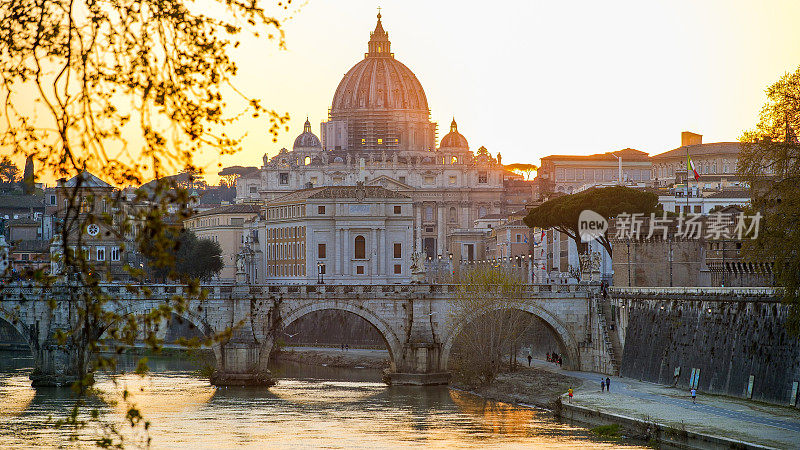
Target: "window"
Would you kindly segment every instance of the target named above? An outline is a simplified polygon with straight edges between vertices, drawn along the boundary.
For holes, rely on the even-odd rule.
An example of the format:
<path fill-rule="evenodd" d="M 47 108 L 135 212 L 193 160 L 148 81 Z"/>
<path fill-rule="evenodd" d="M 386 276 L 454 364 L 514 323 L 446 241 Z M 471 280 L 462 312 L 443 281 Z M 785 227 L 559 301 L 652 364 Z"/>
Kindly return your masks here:
<path fill-rule="evenodd" d="M 452 175 L 450 176 L 449 177 L 449 184 L 451 185 L 455 185 L 457 181 L 457 177 Z"/>
<path fill-rule="evenodd" d="M 96 260 L 99 261 L 105 261 L 105 248 L 103 247 L 97 247 L 96 250 Z"/>
<path fill-rule="evenodd" d="M 478 173 L 478 183 L 484 184 L 488 183 L 488 173 L 485 171 L 481 171 L 479 172 Z"/>
<path fill-rule="evenodd" d="M 366 259 L 366 244 L 364 236 L 358 235 L 360 236 L 356 236 L 354 243 L 355 243 L 354 248 L 354 259 Z"/>
<path fill-rule="evenodd" d="M 378 138 L 377 140 L 377 144 L 379 145 L 383 145 L 383 140 L 382 138 Z"/>
<path fill-rule="evenodd" d="M 119 247 L 112 247 L 110 251 L 110 260 L 114 262 L 116 261 L 120 261 L 120 251 Z"/>
<path fill-rule="evenodd" d="M 325 264 L 321 264 L 317 267 L 319 267 L 318 272 L 320 274 L 326 274 L 326 266 Z"/>
<path fill-rule="evenodd" d="M 325 206 L 323 205 L 319 205 L 318 208 L 318 214 L 325 214 Z"/>
<path fill-rule="evenodd" d="M 56 195 L 50 195 L 50 199 L 49 204 L 52 205 L 56 205 Z"/>
<path fill-rule="evenodd" d="M 361 275 L 363 275 L 365 272 L 364 267 L 363 265 L 360 265 L 356 266 L 356 274 Z"/>
<path fill-rule="evenodd" d="M 361 139 L 361 144 L 364 145 L 366 144 L 366 139 L 364 138 Z"/>
<path fill-rule="evenodd" d="M 523 241 L 523 235 L 518 233 L 517 232 L 515 239 L 516 237 L 516 243 L 522 243 Z"/>
<path fill-rule="evenodd" d="M 452 156 L 451 159 L 451 164 L 457 164 L 458 162 L 458 158 L 456 156 Z"/>
<path fill-rule="evenodd" d="M 402 266 L 399 264 L 395 264 L 394 267 L 394 274 L 401 274 L 402 272 Z"/>
<path fill-rule="evenodd" d="M 311 158 L 310 156 L 306 156 L 304 159 L 304 165 L 308 165 L 310 164 L 312 159 Z"/>
<path fill-rule="evenodd" d="M 282 185 L 288 185 L 289 181 L 289 174 L 284 172 L 285 173 L 279 173 L 279 183 Z"/>
<path fill-rule="evenodd" d="M 406 177 L 404 176 L 400 176 L 399 179 L 400 182 L 404 184 L 406 183 Z"/>
<path fill-rule="evenodd" d="M 402 244 L 400 243 L 394 243 L 393 248 L 393 257 L 397 259 L 402 258 Z"/>
<path fill-rule="evenodd" d="M 478 217 L 481 218 L 487 215 L 487 208 L 482 206 L 481 206 L 478 211 Z"/>
<path fill-rule="evenodd" d="M 432 176 L 425 176 L 423 182 L 424 180 L 424 184 L 429 185 L 433 185 L 435 180 L 436 179 Z"/>
<path fill-rule="evenodd" d="M 254 185 L 250 185 L 249 188 L 249 193 L 253 194 L 257 193 L 257 187 Z"/>
<path fill-rule="evenodd" d="M 701 205 L 694 205 L 694 213 L 700 213 L 702 212 L 701 209 L 702 208 Z"/>
<path fill-rule="evenodd" d="M 457 212 L 455 207 L 450 207 L 449 212 L 449 222 L 451 223 L 455 223 L 457 220 Z"/>
<path fill-rule="evenodd" d="M 393 208 L 394 214 L 400 214 L 402 213 L 402 209 L 400 205 L 395 205 Z"/>
<path fill-rule="evenodd" d="M 315 176 L 311 177 L 310 178 L 310 183 L 313 185 L 317 184 L 317 182 L 318 178 Z"/>
<path fill-rule="evenodd" d="M 425 209 L 425 220 L 428 221 L 432 221 L 433 219 L 433 207 L 429 206 L 426 206 Z"/>
<path fill-rule="evenodd" d="M 230 224 L 233 226 L 242 226 L 244 221 L 244 218 L 231 218 L 230 220 Z"/>
<path fill-rule="evenodd" d="M 318 258 L 322 259 L 326 258 L 326 244 L 322 243 L 321 243 L 319 244 L 318 245 Z"/>

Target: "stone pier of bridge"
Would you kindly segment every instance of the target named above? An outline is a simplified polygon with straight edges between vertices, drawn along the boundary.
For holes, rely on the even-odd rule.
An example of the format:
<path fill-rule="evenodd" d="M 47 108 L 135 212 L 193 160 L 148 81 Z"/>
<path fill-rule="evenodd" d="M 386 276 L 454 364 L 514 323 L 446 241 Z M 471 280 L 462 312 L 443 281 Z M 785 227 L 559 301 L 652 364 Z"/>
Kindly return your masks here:
<path fill-rule="evenodd" d="M 275 381 L 267 366 L 277 337 L 291 323 L 314 311 L 328 310 L 346 311 L 359 316 L 375 327 L 384 339 L 390 358 L 390 367 L 385 374 L 385 382 L 397 385 L 426 385 L 445 384 L 449 382 L 448 362 L 456 337 L 465 323 L 451 323 L 449 308 L 458 289 L 453 285 L 419 284 L 415 285 L 207 285 L 205 298 L 189 300 L 186 310 L 176 315 L 192 324 L 206 336 L 225 336 L 212 346 L 217 364 L 210 381 L 216 385 L 270 385 Z M 70 302 L 67 289 L 57 286 L 49 288 L 6 286 L 0 292 L 0 320 L 7 320 L 27 341 L 35 357 L 36 368 L 31 378 L 35 385 L 67 385 L 79 376 L 80 358 L 88 357 L 73 341 L 57 342 L 54 338 L 59 332 L 78 329 L 75 308 Z M 557 338 L 566 369 L 614 373 L 612 350 L 608 347 L 598 315 L 598 287 L 587 285 L 528 285 L 518 307 L 541 319 Z M 183 287 L 175 285 L 154 285 L 131 292 L 122 284 L 107 284 L 102 287 L 111 299 L 105 307 L 121 316 L 142 315 L 162 306 L 173 296 L 183 295 Z"/>

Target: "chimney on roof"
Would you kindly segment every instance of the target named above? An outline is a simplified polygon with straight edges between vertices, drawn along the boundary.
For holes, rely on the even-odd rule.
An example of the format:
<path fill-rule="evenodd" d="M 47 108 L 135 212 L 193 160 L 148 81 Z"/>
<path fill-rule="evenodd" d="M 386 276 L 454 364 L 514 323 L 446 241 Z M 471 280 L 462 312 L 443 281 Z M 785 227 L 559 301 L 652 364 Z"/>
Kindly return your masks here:
<path fill-rule="evenodd" d="M 702 144 L 702 135 L 686 131 L 681 132 L 681 146 L 698 145 Z"/>

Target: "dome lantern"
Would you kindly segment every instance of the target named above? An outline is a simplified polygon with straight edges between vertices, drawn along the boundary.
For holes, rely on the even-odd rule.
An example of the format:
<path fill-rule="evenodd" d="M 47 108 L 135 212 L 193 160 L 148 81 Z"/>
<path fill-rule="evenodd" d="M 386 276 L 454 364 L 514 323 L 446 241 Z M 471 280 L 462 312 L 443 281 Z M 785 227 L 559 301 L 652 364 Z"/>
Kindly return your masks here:
<path fill-rule="evenodd" d="M 393 56 L 390 51 L 390 46 L 391 44 L 388 37 L 388 33 L 383 29 L 381 21 L 381 15 L 379 11 L 377 18 L 378 19 L 375 30 L 370 35 L 370 39 L 368 43 L 368 53 L 364 56 L 369 57 L 391 57 Z"/>

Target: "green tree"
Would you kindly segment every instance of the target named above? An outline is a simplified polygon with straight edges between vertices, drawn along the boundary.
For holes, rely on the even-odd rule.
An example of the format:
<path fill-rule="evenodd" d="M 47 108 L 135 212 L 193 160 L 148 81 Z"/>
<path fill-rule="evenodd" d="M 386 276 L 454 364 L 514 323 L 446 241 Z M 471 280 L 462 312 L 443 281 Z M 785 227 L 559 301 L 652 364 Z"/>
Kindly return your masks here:
<path fill-rule="evenodd" d="M 585 210 L 592 210 L 609 220 L 622 213 L 632 214 L 636 213 L 649 214 L 657 211 L 658 198 L 656 194 L 622 186 L 614 186 L 602 188 L 594 188 L 578 193 L 556 197 L 531 210 L 523 221 L 531 228 L 537 227 L 544 229 L 552 228 L 567 235 L 574 240 L 578 249 L 584 248 L 580 239 L 578 227 L 578 221 L 580 213 Z M 612 248 L 607 233 L 597 239 L 611 256 Z"/>
<path fill-rule="evenodd" d="M 0 111 L 0 154 L 22 156 L 37 164 L 37 172 L 67 178 L 88 171 L 118 186 L 141 185 L 146 178 L 158 178 L 181 170 L 196 173 L 193 154 L 206 148 L 223 155 L 239 151 L 242 140 L 225 132 L 228 126 L 246 113 L 263 119 L 274 140 L 289 118 L 263 106 L 259 99 L 246 96 L 235 88 L 236 64 L 230 57 L 231 50 L 240 45 L 240 32 L 276 40 L 283 48 L 283 33 L 279 16 L 292 1 L 214 0 L 200 5 L 187 1 L 133 0 L 98 2 L 91 0 L 9 0 L 0 2 Z M 125 252 L 137 252 L 162 265 L 174 263 L 174 239 L 170 223 L 179 223 L 191 214 L 187 191 L 161 182 L 154 189 L 140 190 L 129 204 L 118 190 L 105 213 L 81 206 L 101 200 L 83 195 L 86 181 L 81 177 L 68 191 L 60 217 L 58 263 L 64 270 L 57 277 L 39 269 L 29 281 L 42 286 L 73 284 L 51 307 L 60 307 L 59 302 L 69 303 L 71 328 L 53 336 L 59 344 L 77 349 L 74 390 L 85 395 L 93 379 L 92 370 L 114 370 L 117 359 L 98 352 L 122 350 L 116 343 L 130 344 L 140 329 L 151 330 L 164 320 L 169 320 L 173 309 L 187 308 L 187 300 L 204 296 L 198 281 L 174 277 L 185 284 L 184 295 L 171 298 L 168 304 L 140 317 L 122 316 L 113 305 L 115 299 L 102 288 L 103 275 L 83 253 L 69 250 L 85 246 L 87 224 L 100 223 L 122 236 L 133 235 Z M 114 424 L 106 423 L 100 429 L 107 431 L 96 443 L 104 447 L 126 445 Z M 57 424 L 67 424 L 77 431 L 86 424 L 77 411 L 86 405 L 85 396 L 79 395 L 69 417 Z M 139 409 L 128 401 L 126 420 L 131 427 L 149 428 Z M 131 278 L 142 280 L 145 271 L 135 264 L 125 267 Z M 151 332 L 145 341 L 158 351 L 158 338 Z M 128 283 L 124 288 L 136 294 L 139 283 Z"/>
<path fill-rule="evenodd" d="M 223 269 L 223 263 L 221 255 L 222 251 L 219 243 L 213 241 L 209 239 L 198 239 L 194 233 L 190 231 L 182 232 L 178 241 L 178 249 L 175 267 L 177 272 L 184 277 L 193 278 L 205 281 L 218 274 Z"/>
<path fill-rule="evenodd" d="M 520 172 L 525 174 L 527 180 L 529 180 L 531 173 L 537 171 L 538 167 L 534 164 L 522 163 L 515 163 L 513 164 L 505 165 L 505 168 L 509 169 L 516 172 Z"/>
<path fill-rule="evenodd" d="M 233 166 L 229 166 L 222 169 L 218 174 L 225 182 L 227 186 L 232 187 L 234 186 L 237 179 L 242 176 L 251 173 L 258 171 L 258 168 L 254 167 Z"/>
<path fill-rule="evenodd" d="M 452 332 L 457 333 L 449 361 L 451 369 L 457 379 L 471 386 L 490 384 L 503 369 L 503 364 L 507 356 L 515 353 L 521 338 L 535 318 L 524 310 L 525 302 L 522 293 L 523 281 L 503 269 L 478 267 L 463 272 L 457 285 L 457 292 L 450 304 L 448 324 Z"/>
<path fill-rule="evenodd" d="M 744 132 L 740 139 L 742 146 L 738 162 L 738 173 L 749 183 L 752 200 L 752 208 L 763 215 L 757 239 L 746 241 L 744 246 L 747 257 L 754 261 L 771 263 L 776 282 L 783 288 L 783 300 L 791 306 L 788 327 L 794 334 L 800 334 L 800 145 L 796 134 L 800 131 L 800 67 L 792 73 L 788 73 L 766 89 L 767 103 L 762 107 L 759 120 L 753 129 Z"/>
<path fill-rule="evenodd" d="M 7 183 L 16 183 L 19 179 L 19 169 L 11 160 L 8 156 L 3 156 L 0 160 L 0 182 Z"/>

